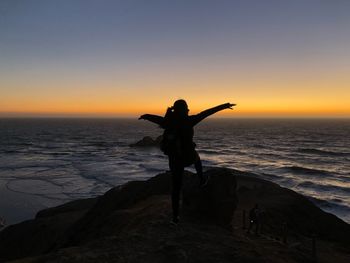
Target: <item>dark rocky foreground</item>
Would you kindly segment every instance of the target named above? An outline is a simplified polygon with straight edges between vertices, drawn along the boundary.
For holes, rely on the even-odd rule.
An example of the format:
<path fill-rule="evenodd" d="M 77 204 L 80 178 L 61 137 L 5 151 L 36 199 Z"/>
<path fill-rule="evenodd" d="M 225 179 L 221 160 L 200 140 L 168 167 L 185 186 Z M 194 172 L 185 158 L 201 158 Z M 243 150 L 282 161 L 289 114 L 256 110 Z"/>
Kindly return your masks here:
<path fill-rule="evenodd" d="M 333 215 L 322 211 L 304 197 L 292 191 L 267 181 L 259 179 L 251 174 L 220 168 L 208 170 L 211 179 L 205 188 L 199 189 L 196 176 L 188 172 L 185 174 L 181 220 L 179 226 L 173 226 L 168 222 L 171 217 L 170 198 L 170 177 L 168 173 L 158 175 L 146 181 L 134 181 L 112 189 L 101 197 L 75 201 L 39 212 L 35 219 L 7 227 L 0 234 L 0 262 L 82 262 L 260 262 L 349 262 L 350 254 L 350 226 Z M 259 235 L 247 234 L 244 228 L 243 215 L 246 211 L 246 223 L 249 209 L 257 202 L 264 211 L 263 225 Z M 315 254 L 312 253 L 312 237 L 315 237 Z"/>

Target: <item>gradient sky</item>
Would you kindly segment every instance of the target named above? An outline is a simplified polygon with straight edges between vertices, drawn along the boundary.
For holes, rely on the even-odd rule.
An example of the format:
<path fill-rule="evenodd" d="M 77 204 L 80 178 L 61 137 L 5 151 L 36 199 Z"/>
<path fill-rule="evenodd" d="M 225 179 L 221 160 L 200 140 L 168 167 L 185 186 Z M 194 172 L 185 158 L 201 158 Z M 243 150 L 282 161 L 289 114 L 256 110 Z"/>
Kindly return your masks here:
<path fill-rule="evenodd" d="M 256 116 L 350 117 L 350 0 L 244 0 L 240 1 L 208 0 L 156 0 L 138 1 L 82 0 L 0 0 L 0 116 L 136 116 L 146 112 L 160 114 L 178 98 L 187 99 L 192 113 L 226 102 L 238 103 L 235 111 L 224 111 L 221 116 L 239 117 Z"/>

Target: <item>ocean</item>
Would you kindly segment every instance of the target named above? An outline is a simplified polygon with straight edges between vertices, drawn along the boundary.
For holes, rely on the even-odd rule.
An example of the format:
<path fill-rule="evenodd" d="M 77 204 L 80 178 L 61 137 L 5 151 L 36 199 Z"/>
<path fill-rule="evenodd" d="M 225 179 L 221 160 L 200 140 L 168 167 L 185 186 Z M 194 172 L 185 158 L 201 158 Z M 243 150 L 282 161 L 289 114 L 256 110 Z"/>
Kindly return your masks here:
<path fill-rule="evenodd" d="M 167 157 L 156 147 L 147 148 L 129 147 L 134 143 L 146 136 L 156 137 L 162 134 L 162 130 L 154 124 L 134 119 L 17 119 L 0 119 L 0 217 L 4 218 L 8 224 L 16 223 L 34 217 L 36 212 L 45 208 L 58 205 L 72 200 L 97 196 L 102 194 L 112 187 L 134 180 L 144 180 L 168 169 Z M 306 196 L 322 209 L 336 215 L 350 224 L 350 119 L 215 119 L 209 118 L 195 127 L 195 142 L 205 168 L 216 166 L 232 168 L 253 173 L 262 178 L 272 181 Z"/>

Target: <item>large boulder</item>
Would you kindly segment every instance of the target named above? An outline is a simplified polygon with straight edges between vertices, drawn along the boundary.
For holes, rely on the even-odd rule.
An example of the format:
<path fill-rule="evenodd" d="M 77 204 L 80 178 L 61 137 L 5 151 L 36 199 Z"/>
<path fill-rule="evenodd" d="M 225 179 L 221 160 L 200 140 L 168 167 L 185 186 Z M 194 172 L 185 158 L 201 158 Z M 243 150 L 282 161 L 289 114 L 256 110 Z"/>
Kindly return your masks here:
<path fill-rule="evenodd" d="M 74 226 L 74 230 L 67 243 L 69 245 L 74 245 L 83 241 L 96 238 L 109 232 L 110 225 L 106 224 L 106 219 L 110 222 L 119 222 L 119 226 L 125 225 L 125 220 L 128 221 L 126 214 L 122 219 L 120 211 L 125 210 L 150 197 L 163 195 L 170 196 L 171 190 L 171 173 L 165 173 L 156 176 L 146 181 L 136 181 L 130 182 L 122 186 L 111 189 L 106 194 L 99 198 L 95 206 L 80 220 Z M 208 184 L 204 188 L 199 187 L 199 181 L 196 175 L 190 172 L 184 171 L 183 188 L 183 203 L 182 208 L 184 215 L 190 218 L 201 218 L 222 225 L 229 226 L 231 222 L 237 203 L 236 186 L 236 181 L 235 177 L 229 170 L 223 169 L 213 169 L 206 172 L 206 175 L 210 177 Z M 166 210 L 171 211 L 170 205 Z M 98 233 L 93 229 L 99 229 Z"/>

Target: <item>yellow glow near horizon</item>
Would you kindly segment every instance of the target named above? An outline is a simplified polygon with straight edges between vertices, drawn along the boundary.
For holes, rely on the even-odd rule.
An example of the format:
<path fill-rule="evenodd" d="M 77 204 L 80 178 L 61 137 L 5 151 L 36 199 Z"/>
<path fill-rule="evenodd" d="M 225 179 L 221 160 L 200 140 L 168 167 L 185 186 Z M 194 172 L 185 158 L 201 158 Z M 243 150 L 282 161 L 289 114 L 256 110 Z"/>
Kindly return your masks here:
<path fill-rule="evenodd" d="M 47 76 L 42 78 L 32 77 L 22 80 L 11 79 L 11 81 L 2 80 L 1 86 L 0 109 L 0 116 L 34 116 L 39 115 L 70 116 L 130 116 L 135 117 L 144 113 L 151 113 L 163 115 L 167 107 L 173 104 L 175 100 L 182 98 L 188 101 L 191 115 L 219 104 L 229 102 L 238 104 L 233 111 L 227 110 L 221 112 L 216 116 L 230 117 L 350 117 L 350 90 L 348 86 L 350 79 L 346 72 L 328 73 L 317 72 L 311 73 L 302 72 L 297 74 L 270 69 L 266 72 L 261 72 L 257 69 L 249 71 L 244 70 L 236 74 L 218 71 L 201 77 L 191 74 L 187 75 L 179 73 L 178 78 L 170 79 L 166 72 L 157 68 L 159 74 L 152 72 L 144 72 L 118 79 L 93 76 L 89 79 L 77 77 L 57 80 L 52 80 Z"/>
<path fill-rule="evenodd" d="M 167 107 L 172 105 L 173 101 L 181 97 L 173 97 L 173 99 L 163 99 L 157 100 L 144 97 L 133 99 L 134 98 L 127 99 L 125 96 L 120 98 L 116 97 L 106 98 L 86 98 L 78 100 L 78 98 L 48 98 L 26 99 L 5 102 L 1 104 L 1 113 L 10 113 L 14 116 L 29 115 L 63 115 L 67 116 L 71 115 L 102 116 L 137 116 L 144 113 L 150 113 L 163 115 Z M 308 97 L 300 98 L 278 98 L 262 99 L 256 98 L 220 99 L 216 96 L 212 98 L 202 97 L 197 99 L 189 95 L 186 99 L 189 105 L 191 115 L 211 107 L 227 102 L 238 103 L 233 111 L 227 110 L 221 112 L 216 116 L 231 117 L 287 117 L 291 116 L 300 117 L 306 116 L 325 117 L 350 117 L 350 107 L 343 101 L 331 100 L 327 99 L 315 101 Z"/>
<path fill-rule="evenodd" d="M 167 90 L 162 93 L 152 90 L 142 93 L 138 96 L 133 96 L 132 92 L 128 93 L 118 94 L 118 91 L 105 94 L 94 94 L 94 92 L 86 92 L 86 94 L 52 94 L 40 94 L 32 97 L 24 95 L 11 98 L 4 96 L 0 99 L 0 115 L 5 116 L 9 113 L 14 116 L 29 115 L 38 115 L 42 114 L 51 115 L 76 115 L 107 116 L 137 116 L 144 113 L 151 113 L 163 115 L 167 107 L 172 105 L 175 100 L 182 98 L 186 99 L 189 105 L 191 115 L 219 104 L 229 102 L 238 104 L 233 111 L 227 110 L 220 112 L 217 116 L 233 117 L 256 116 L 266 117 L 303 116 L 350 117 L 349 95 L 345 93 L 339 95 L 330 93 L 329 95 L 320 93 L 305 92 L 301 95 L 295 95 L 284 92 L 271 91 L 265 98 L 260 92 L 249 89 L 245 91 L 232 89 L 232 91 L 223 90 L 211 88 L 219 92 L 200 92 L 195 89 L 182 92 L 183 96 L 177 96 L 173 94 L 167 96 Z"/>

